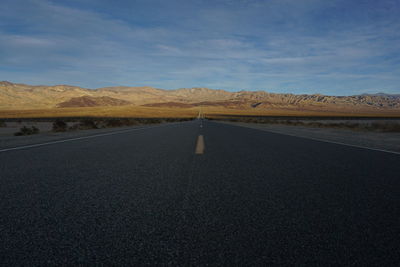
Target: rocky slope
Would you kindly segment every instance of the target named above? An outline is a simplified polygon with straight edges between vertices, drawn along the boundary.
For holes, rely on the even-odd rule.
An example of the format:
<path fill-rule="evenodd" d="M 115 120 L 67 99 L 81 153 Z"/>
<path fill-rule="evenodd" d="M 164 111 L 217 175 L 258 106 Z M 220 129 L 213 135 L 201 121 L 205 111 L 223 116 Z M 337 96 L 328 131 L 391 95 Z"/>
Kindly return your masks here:
<path fill-rule="evenodd" d="M 106 106 L 118 106 L 127 105 L 131 104 L 131 102 L 106 96 L 98 97 L 86 96 L 83 96 L 79 97 L 74 97 L 67 101 L 62 102 L 58 104 L 57 103 L 57 107 L 65 108 L 70 107 L 85 107 Z"/>
<path fill-rule="evenodd" d="M 35 86 L 5 82 L 0 82 L 0 109 L 28 109 L 58 107 L 116 106 L 125 105 L 138 105 L 182 108 L 202 106 L 217 106 L 236 109 L 279 109 L 302 110 L 396 110 L 400 110 L 400 95 L 375 94 L 371 95 L 367 94 L 351 96 L 329 96 L 317 94 L 309 95 L 278 94 L 261 91 L 248 91 L 232 92 L 203 88 L 186 88 L 174 90 L 166 90 L 149 87 L 106 87 L 92 90 L 68 85 L 44 86 Z"/>

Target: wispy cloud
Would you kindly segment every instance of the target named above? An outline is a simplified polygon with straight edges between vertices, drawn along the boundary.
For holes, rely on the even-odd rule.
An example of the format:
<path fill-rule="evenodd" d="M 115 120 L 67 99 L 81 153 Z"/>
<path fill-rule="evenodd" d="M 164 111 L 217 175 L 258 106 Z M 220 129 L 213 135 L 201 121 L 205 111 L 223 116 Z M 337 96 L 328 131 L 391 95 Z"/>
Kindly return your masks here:
<path fill-rule="evenodd" d="M 235 1 L 224 0 L 214 1 L 159 1 L 155 0 L 121 1 L 112 5 L 104 1 L 85 0 L 64 2 L 43 0 L 3 0 L 0 22 L 0 79 L 20 82 L 45 84 L 68 83 L 92 88 L 113 85 L 148 85 L 164 88 L 174 88 L 198 86 L 215 87 L 231 90 L 250 89 L 263 89 L 277 92 L 343 94 L 377 91 L 398 93 L 400 81 L 400 58 L 399 54 L 400 20 L 397 15 L 400 10 L 400 4 L 390 0 L 376 1 L 339 1 L 310 0 L 296 1 L 285 0 L 255 1 L 251 0 Z"/>

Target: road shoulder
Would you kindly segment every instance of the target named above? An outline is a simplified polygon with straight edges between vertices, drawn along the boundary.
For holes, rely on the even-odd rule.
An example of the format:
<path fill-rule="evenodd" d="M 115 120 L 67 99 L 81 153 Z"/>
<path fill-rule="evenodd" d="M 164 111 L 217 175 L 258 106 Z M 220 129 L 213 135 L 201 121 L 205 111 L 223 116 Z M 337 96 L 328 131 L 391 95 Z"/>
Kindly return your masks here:
<path fill-rule="evenodd" d="M 346 145 L 386 151 L 391 152 L 400 153 L 400 133 L 371 132 L 365 131 L 356 131 L 344 129 L 320 128 L 315 127 L 293 126 L 286 125 L 266 124 L 247 123 L 235 122 L 220 122 L 222 123 L 261 130 L 281 134 L 328 142 Z"/>
<path fill-rule="evenodd" d="M 61 142 L 67 140 L 76 140 L 98 136 L 122 133 L 124 132 L 156 127 L 171 125 L 177 123 L 164 123 L 160 124 L 141 125 L 124 127 L 106 128 L 99 129 L 81 130 L 63 132 L 45 132 L 38 134 L 34 135 L 22 136 L 0 136 L 0 151 L 15 148 L 27 146 L 33 146 L 50 143 L 54 143 Z"/>

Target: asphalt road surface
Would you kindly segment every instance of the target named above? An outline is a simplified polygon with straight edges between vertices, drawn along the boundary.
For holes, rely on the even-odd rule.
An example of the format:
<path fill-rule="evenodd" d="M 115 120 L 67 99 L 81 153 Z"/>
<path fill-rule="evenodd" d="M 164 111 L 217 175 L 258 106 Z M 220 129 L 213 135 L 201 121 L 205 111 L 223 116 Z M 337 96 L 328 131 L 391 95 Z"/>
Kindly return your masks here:
<path fill-rule="evenodd" d="M 40 146 L 0 152 L 0 264 L 5 265 L 184 265 L 312 265 L 399 266 L 400 260 L 400 155 L 322 142 L 208 121 L 194 121 Z"/>

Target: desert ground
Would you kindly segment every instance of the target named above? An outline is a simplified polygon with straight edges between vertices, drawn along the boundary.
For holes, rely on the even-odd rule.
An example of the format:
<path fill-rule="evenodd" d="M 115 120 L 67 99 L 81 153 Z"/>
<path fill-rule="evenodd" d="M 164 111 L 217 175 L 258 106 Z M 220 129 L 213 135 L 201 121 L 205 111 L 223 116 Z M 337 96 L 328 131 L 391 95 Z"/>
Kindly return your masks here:
<path fill-rule="evenodd" d="M 343 111 L 306 110 L 284 109 L 266 109 L 260 110 L 217 107 L 197 107 L 185 108 L 167 107 L 163 108 L 159 107 L 131 106 L 115 106 L 113 107 L 91 107 L 35 109 L 0 109 L 0 118 L 43 118 L 66 117 L 85 117 L 89 116 L 94 117 L 140 117 L 144 118 L 171 117 L 178 118 L 197 117 L 200 111 L 205 116 L 211 117 L 232 115 L 255 116 L 315 116 L 330 117 L 334 116 L 339 117 L 400 117 L 399 110 L 379 110 L 375 111 L 367 110 L 360 110 L 351 112 L 347 110 Z"/>

